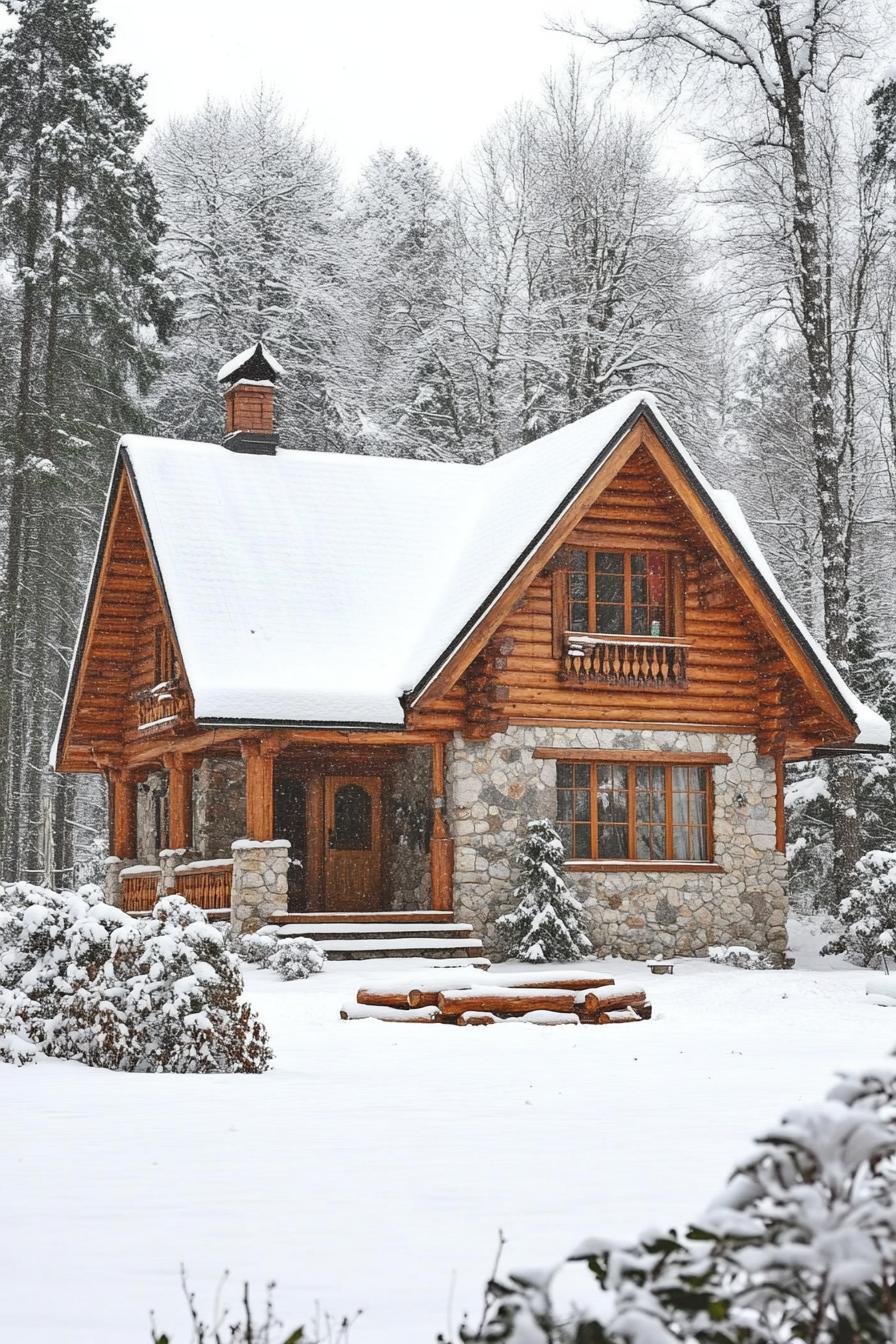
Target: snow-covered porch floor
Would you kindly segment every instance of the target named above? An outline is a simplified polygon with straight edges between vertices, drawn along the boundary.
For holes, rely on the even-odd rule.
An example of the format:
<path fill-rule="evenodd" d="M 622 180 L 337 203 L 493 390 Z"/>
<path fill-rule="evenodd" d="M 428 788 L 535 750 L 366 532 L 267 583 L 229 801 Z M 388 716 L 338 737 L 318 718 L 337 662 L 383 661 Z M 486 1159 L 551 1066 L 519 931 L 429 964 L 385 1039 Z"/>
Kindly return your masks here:
<path fill-rule="evenodd" d="M 654 1003 L 654 1020 L 622 1030 L 546 1029 L 514 1023 L 467 1031 L 339 1020 L 338 1009 L 361 982 L 395 974 L 395 963 L 340 963 L 307 982 L 286 985 L 269 972 L 249 972 L 250 994 L 272 1031 L 277 1066 L 261 1077 L 169 1077 L 113 1074 L 55 1061 L 0 1072 L 0 1278 L 0 1337 L 24 1344 L 141 1344 L 149 1340 L 148 1312 L 180 1342 L 190 1339 L 177 1276 L 182 1262 L 201 1305 L 210 1308 L 223 1269 L 258 1286 L 275 1279 L 280 1313 L 289 1325 L 308 1318 L 315 1302 L 336 1315 L 364 1307 L 351 1344 L 427 1344 L 466 1308 L 475 1312 L 503 1228 L 508 1266 L 551 1262 L 589 1233 L 634 1234 L 646 1225 L 685 1220 L 714 1194 L 753 1136 L 792 1104 L 821 1097 L 836 1069 L 882 1057 L 896 1041 L 896 1016 L 865 998 L 867 973 L 817 958 L 809 951 L 791 972 L 744 972 L 697 962 L 680 963 L 674 976 L 652 977 L 632 963 L 603 963 L 621 978 L 643 980 Z"/>

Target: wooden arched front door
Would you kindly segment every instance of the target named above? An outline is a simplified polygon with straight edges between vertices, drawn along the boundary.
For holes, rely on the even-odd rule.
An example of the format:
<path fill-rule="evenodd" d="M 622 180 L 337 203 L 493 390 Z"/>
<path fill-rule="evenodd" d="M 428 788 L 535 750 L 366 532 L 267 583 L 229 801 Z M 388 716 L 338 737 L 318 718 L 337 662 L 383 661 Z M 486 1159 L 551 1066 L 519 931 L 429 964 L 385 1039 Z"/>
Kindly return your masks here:
<path fill-rule="evenodd" d="M 337 911 L 356 911 L 380 909 L 381 865 L 381 780 L 377 777 L 351 776 L 327 776 L 325 780 L 324 887 L 326 909 Z"/>

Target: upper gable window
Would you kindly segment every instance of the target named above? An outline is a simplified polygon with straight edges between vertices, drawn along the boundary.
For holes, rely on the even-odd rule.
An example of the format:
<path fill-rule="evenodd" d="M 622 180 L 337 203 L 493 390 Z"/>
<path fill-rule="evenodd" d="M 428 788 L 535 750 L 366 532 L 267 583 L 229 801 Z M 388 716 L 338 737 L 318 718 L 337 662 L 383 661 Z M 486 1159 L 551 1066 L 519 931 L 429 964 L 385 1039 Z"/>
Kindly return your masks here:
<path fill-rule="evenodd" d="M 672 554 L 666 551 L 633 551 L 572 548 L 568 551 L 567 574 L 568 630 L 575 632 L 609 635 L 661 638 L 676 635 Z"/>

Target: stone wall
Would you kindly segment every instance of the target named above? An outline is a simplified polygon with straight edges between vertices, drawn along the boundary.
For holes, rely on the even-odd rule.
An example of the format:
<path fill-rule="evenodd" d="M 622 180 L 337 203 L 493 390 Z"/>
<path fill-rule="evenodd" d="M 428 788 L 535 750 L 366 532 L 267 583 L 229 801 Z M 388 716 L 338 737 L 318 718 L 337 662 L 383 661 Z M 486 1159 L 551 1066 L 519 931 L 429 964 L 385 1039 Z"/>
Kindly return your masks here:
<path fill-rule="evenodd" d="M 193 805 L 193 839 L 194 849 L 202 859 L 230 858 L 233 839 L 244 835 L 246 829 L 245 764 L 240 757 L 205 758 L 194 772 Z"/>
<path fill-rule="evenodd" d="M 744 945 L 781 954 L 786 950 L 787 873 L 785 856 L 775 849 L 775 780 L 773 759 L 756 755 L 754 738 L 745 735 L 578 728 L 512 728 L 485 741 L 467 741 L 456 734 L 446 753 L 449 828 L 455 839 L 455 919 L 472 923 L 490 950 L 496 952 L 495 919 L 514 905 L 510 894 L 516 877 L 515 851 L 529 819 L 556 817 L 556 762 L 532 757 L 535 747 L 721 752 L 731 755 L 732 764 L 714 767 L 714 860 L 723 872 L 568 872 L 569 882 L 586 907 L 588 930 L 598 954 L 639 958 L 662 955 L 702 955 L 715 943 Z"/>
<path fill-rule="evenodd" d="M 389 769 L 383 781 L 383 894 L 388 908 L 399 910 L 429 909 L 431 894 L 429 848 L 432 814 L 431 783 L 431 748 L 422 746 L 408 748 Z"/>
<path fill-rule="evenodd" d="M 163 817 L 167 816 L 167 803 L 168 781 L 167 772 L 159 771 L 151 774 L 137 788 L 136 822 L 137 846 L 136 862 L 142 864 L 156 864 L 160 845 L 166 844 L 166 837 L 158 835 L 157 820 L 157 810 L 160 804 Z"/>

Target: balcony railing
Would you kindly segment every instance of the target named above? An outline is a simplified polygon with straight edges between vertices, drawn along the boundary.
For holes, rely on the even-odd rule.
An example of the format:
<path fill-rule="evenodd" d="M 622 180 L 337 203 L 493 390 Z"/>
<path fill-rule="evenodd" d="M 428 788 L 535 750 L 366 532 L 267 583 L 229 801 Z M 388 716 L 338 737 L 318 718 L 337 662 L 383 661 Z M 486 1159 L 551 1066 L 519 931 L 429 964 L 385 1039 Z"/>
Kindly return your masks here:
<path fill-rule="evenodd" d="M 561 668 L 561 680 L 585 683 L 635 687 L 663 688 L 684 686 L 686 680 L 688 644 L 684 640 L 596 635 L 566 631 L 564 652 Z"/>
<path fill-rule="evenodd" d="M 225 909 L 230 906 L 233 875 L 233 861 L 223 860 L 198 861 L 176 867 L 174 871 L 176 891 L 193 905 L 205 910 Z"/>
<path fill-rule="evenodd" d="M 120 873 L 121 893 L 121 909 L 130 913 L 151 911 L 157 901 L 157 891 L 161 870 L 157 865 L 135 865 L 129 868 L 123 868 Z"/>
<path fill-rule="evenodd" d="M 152 687 L 143 688 L 133 693 L 132 698 L 136 705 L 138 729 L 142 731 L 164 725 L 171 726 L 176 723 L 187 706 L 187 699 L 185 689 L 178 681 L 167 681 Z"/>

